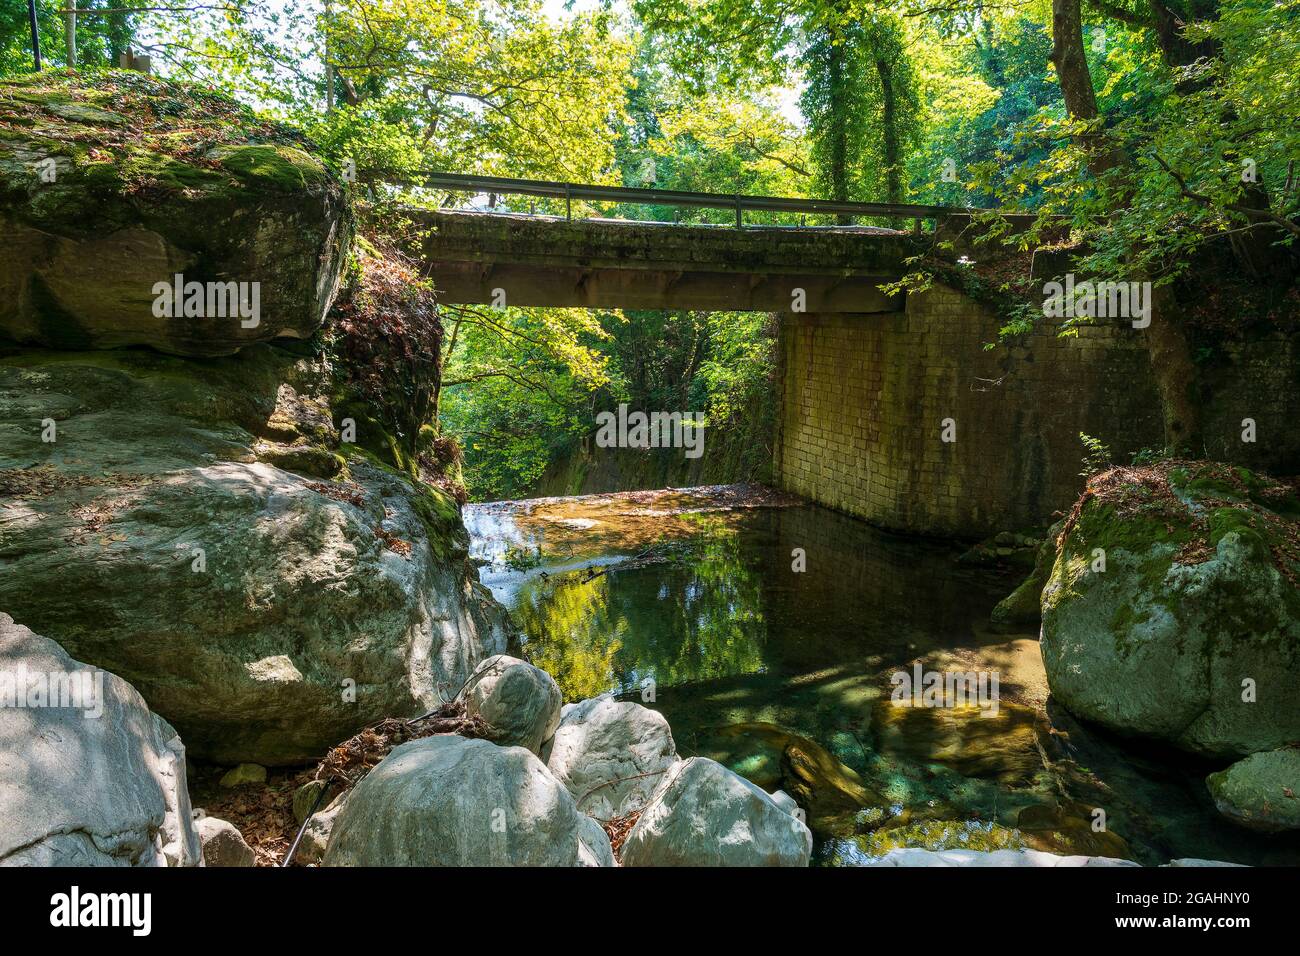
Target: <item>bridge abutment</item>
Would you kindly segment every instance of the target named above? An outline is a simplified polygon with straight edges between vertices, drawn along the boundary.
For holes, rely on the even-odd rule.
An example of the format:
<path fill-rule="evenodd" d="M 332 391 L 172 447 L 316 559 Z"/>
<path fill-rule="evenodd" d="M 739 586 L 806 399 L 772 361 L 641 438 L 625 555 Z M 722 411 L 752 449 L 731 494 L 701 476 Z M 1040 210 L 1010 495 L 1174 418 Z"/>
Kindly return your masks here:
<path fill-rule="evenodd" d="M 1134 450 L 1163 445 L 1161 409 L 1140 332 L 1117 325 L 1081 328 L 1077 337 L 1061 338 L 1045 324 L 1010 346 L 987 351 L 1002 322 L 989 311 L 955 290 L 937 286 L 908 296 L 905 311 L 889 315 L 783 314 L 781 331 L 782 397 L 773 473 L 781 487 L 881 526 L 906 532 L 952 536 L 981 536 L 999 530 L 1040 526 L 1078 497 L 1082 454 L 1079 432 L 1099 437 L 1125 463 Z"/>

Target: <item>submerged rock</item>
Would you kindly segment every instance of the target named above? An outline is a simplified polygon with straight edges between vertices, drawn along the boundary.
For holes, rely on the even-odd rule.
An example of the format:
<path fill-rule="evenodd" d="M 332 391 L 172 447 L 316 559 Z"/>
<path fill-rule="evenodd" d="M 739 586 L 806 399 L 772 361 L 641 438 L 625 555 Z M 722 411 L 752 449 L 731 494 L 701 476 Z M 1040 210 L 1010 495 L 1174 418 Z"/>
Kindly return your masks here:
<path fill-rule="evenodd" d="M 716 728 L 700 738 L 696 745 L 700 755 L 716 760 L 766 791 L 782 790 L 814 819 L 856 809 L 877 802 L 879 798 L 868 789 L 858 774 L 814 741 L 775 724 L 752 722 Z"/>
<path fill-rule="evenodd" d="M 1292 489 L 1237 468 L 1203 463 L 1170 463 L 1147 469 L 1116 469 L 1094 479 L 1067 527 L 1043 600 L 1042 653 L 1052 695 L 1076 715 L 1120 732 L 1153 738 L 1205 755 L 1231 757 L 1275 749 L 1300 738 L 1300 707 L 1295 707 L 1294 690 L 1300 683 L 1300 592 L 1295 583 L 1300 564 L 1294 543 L 1300 505 Z"/>
<path fill-rule="evenodd" d="M 1000 851 L 1020 851 L 1027 848 L 1019 832 L 994 823 L 975 820 L 926 820 L 918 822 L 904 822 L 900 819 L 848 837 L 837 837 L 830 841 L 829 850 L 833 861 L 848 865 L 870 865 L 893 852 L 903 849 L 916 849 L 934 852 L 953 850 L 975 851 L 985 853 Z M 881 815 L 869 810 L 858 815 L 863 825 L 873 826 Z"/>
<path fill-rule="evenodd" d="M 1220 813 L 1233 822 L 1250 829 L 1265 832 L 1300 829 L 1300 749 L 1286 748 L 1273 751 L 1257 753 L 1238 761 L 1223 771 L 1209 775 L 1206 783 Z"/>
<path fill-rule="evenodd" d="M 543 753 L 549 770 L 570 792 L 583 812 L 605 821 L 641 808 L 647 803 L 665 771 L 679 760 L 669 725 L 660 713 L 631 702 L 618 702 L 609 697 L 598 697 L 563 707 L 560 724 Z"/>
<path fill-rule="evenodd" d="M 173 728 L 150 710 L 135 689 L 122 678 L 74 660 L 59 645 L 14 622 L 10 616 L 0 612 L 0 696 L 5 697 L 0 714 L 0 866 L 132 866 L 199 865 L 200 841 L 194 826 L 186 781 L 185 748 Z M 83 706 L 29 706 L 31 688 L 64 685 L 74 673 L 85 694 L 62 701 Z M 24 705 L 16 706 L 19 687 L 24 695 Z"/>
<path fill-rule="evenodd" d="M 919 707 L 883 699 L 874 706 L 872 726 L 876 747 L 881 752 L 902 755 L 918 763 L 941 763 L 965 777 L 991 778 L 1008 785 L 1024 785 L 1043 769 L 1036 743 L 1036 728 L 1042 721 L 1033 708 L 1008 701 L 997 701 L 996 712 L 991 706 Z"/>
<path fill-rule="evenodd" d="M 333 827 L 323 862 L 326 866 L 573 866 L 612 861 L 608 838 L 596 823 L 578 811 L 571 796 L 534 754 L 521 747 L 501 747 L 488 741 L 449 735 L 414 740 L 397 747 L 352 790 Z"/>
<path fill-rule="evenodd" d="M 521 746 L 535 754 L 541 754 L 542 745 L 552 737 L 560 723 L 562 699 L 559 687 L 548 673 L 522 660 L 506 655 L 498 655 L 482 660 L 465 688 L 466 713 L 471 717 L 478 717 L 488 725 L 488 738 L 503 746 Z"/>
<path fill-rule="evenodd" d="M 202 847 L 204 863 L 206 867 L 252 867 L 256 865 L 256 857 L 254 852 L 248 845 L 237 828 L 227 821 L 215 817 L 201 816 L 196 820 L 195 825 Z"/>
<path fill-rule="evenodd" d="M 811 855 L 813 835 L 804 823 L 757 786 L 714 761 L 695 756 L 670 768 L 623 844 L 621 855 L 623 866 L 807 866 Z"/>
<path fill-rule="evenodd" d="M 49 72 L 0 83 L 11 121 L 0 143 L 0 230 L 9 239 L 0 248 L 0 335 L 24 344 L 79 349 L 146 345 L 167 353 L 195 356 L 224 355 L 276 337 L 308 338 L 321 325 L 338 284 L 352 227 L 342 185 L 292 131 L 256 119 L 249 110 L 210 92 L 151 77 L 100 76 L 93 80 Z M 158 307 L 158 283 L 171 287 L 179 273 L 183 283 L 202 283 L 203 306 L 173 316 Z M 235 300 L 224 310 L 207 297 L 213 289 L 225 296 L 229 282 L 249 305 L 256 294 L 257 313 L 235 313 Z M 127 103 L 130 115 L 102 110 Z"/>
<path fill-rule="evenodd" d="M 1094 830 L 1096 808 L 1075 801 L 1059 800 L 1051 805 L 1035 804 L 1021 808 L 1016 819 L 1017 830 L 1021 833 L 1026 843 L 1033 848 L 1069 855 L 1097 856 L 1128 859 L 1133 856 L 1132 850 L 1123 838 L 1110 829 Z"/>

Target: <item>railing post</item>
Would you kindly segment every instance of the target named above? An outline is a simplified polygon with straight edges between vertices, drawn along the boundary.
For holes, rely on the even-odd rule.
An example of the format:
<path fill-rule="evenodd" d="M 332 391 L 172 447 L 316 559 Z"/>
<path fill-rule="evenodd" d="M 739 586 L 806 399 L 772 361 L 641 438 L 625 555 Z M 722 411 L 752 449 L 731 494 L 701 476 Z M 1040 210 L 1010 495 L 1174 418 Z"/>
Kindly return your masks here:
<path fill-rule="evenodd" d="M 572 221 L 571 202 L 571 188 L 570 184 L 566 182 L 564 187 L 565 191 L 566 213 L 566 220 Z"/>
<path fill-rule="evenodd" d="M 740 193 L 735 195 L 735 212 L 736 228 L 741 229 L 743 228 L 743 218 Z"/>

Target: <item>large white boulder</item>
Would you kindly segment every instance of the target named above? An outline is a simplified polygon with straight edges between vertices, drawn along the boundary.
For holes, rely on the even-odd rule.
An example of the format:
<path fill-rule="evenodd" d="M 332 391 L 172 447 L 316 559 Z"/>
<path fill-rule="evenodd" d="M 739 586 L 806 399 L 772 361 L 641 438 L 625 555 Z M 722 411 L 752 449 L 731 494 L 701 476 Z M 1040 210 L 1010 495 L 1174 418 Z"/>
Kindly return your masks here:
<path fill-rule="evenodd" d="M 460 688 L 479 660 L 506 647 L 506 620 L 463 558 L 465 539 L 454 500 L 354 454 L 346 481 L 324 481 L 256 459 L 259 435 L 295 429 L 320 437 L 311 447 L 333 460 L 327 414 L 283 382 L 302 369 L 274 350 L 262 347 L 203 364 L 136 351 L 94 353 L 20 353 L 0 365 L 0 606 L 83 661 L 123 676 L 181 733 L 192 756 L 217 764 L 295 765 L 315 761 L 333 745 L 386 716 L 413 716 L 437 705 L 440 691 Z M 41 443 L 41 419 L 57 421 L 57 442 Z"/>
<path fill-rule="evenodd" d="M 186 783 L 184 747 L 172 726 L 150 711 L 133 686 L 115 675 L 72 659 L 61 647 L 0 613 L 0 866 L 132 866 L 199 865 L 201 854 Z"/>
<path fill-rule="evenodd" d="M 521 747 L 501 747 L 488 741 L 451 735 L 413 740 L 396 748 L 351 791 L 333 827 L 322 863 L 327 866 L 579 866 L 613 862 L 608 839 L 597 825 L 578 811 L 571 796 L 533 753 Z"/>
<path fill-rule="evenodd" d="M 562 696 L 557 684 L 549 674 L 520 659 L 502 654 L 481 661 L 464 689 L 467 715 L 480 717 L 489 727 L 489 739 L 503 746 L 521 746 L 535 754 L 541 754 L 542 745 L 552 737 L 560 722 Z"/>
<path fill-rule="evenodd" d="M 621 853 L 623 866 L 807 866 L 812 851 L 812 834 L 802 820 L 783 809 L 768 793 L 714 761 L 696 756 L 671 766 L 625 841 Z"/>
<path fill-rule="evenodd" d="M 559 726 L 543 753 L 548 769 L 570 792 L 583 812 L 605 821 L 646 806 L 666 770 L 679 760 L 668 722 L 660 713 L 631 702 L 619 702 L 606 695 L 563 707 Z"/>

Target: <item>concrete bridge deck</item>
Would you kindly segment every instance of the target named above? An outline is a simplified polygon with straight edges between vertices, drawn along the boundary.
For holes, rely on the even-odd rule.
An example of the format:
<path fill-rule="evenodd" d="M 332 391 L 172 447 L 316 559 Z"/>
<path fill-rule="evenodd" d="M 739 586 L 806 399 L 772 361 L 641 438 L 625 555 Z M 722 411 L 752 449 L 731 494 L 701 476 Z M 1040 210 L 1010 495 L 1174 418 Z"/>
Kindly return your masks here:
<path fill-rule="evenodd" d="M 886 296 L 878 287 L 904 275 L 906 257 L 914 253 L 913 240 L 906 232 L 870 227 L 722 227 L 476 212 L 405 210 L 419 231 L 428 232 L 421 249 L 443 303 L 504 303 L 513 306 L 533 306 L 734 311 L 802 311 L 824 313 L 883 313 L 903 311 L 905 295 Z M 795 290 L 803 290 L 799 309 Z"/>

